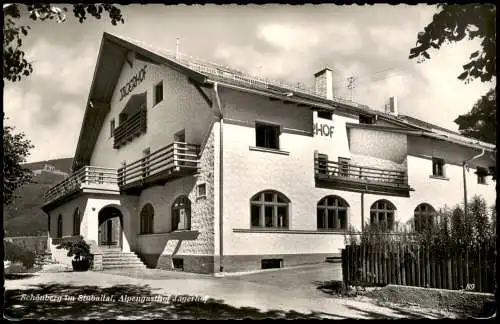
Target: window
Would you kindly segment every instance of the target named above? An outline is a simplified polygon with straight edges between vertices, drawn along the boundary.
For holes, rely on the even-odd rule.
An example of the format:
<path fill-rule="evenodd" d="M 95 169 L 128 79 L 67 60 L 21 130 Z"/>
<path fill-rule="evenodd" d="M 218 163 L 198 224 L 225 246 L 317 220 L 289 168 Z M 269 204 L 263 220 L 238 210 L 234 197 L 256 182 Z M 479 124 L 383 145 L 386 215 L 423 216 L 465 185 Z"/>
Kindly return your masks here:
<path fill-rule="evenodd" d="M 110 122 L 110 137 L 113 137 L 114 136 L 115 126 L 115 119 L 113 118 Z"/>
<path fill-rule="evenodd" d="M 163 100 L 163 81 L 162 81 L 155 85 L 154 92 L 154 106 Z"/>
<path fill-rule="evenodd" d="M 197 196 L 198 198 L 202 198 L 206 197 L 206 184 L 204 183 L 197 185 Z"/>
<path fill-rule="evenodd" d="M 261 262 L 261 269 L 265 269 L 282 268 L 283 266 L 283 259 L 262 259 Z"/>
<path fill-rule="evenodd" d="M 378 200 L 371 206 L 370 211 L 370 223 L 375 225 L 375 224 L 379 225 L 388 230 L 392 230 L 394 223 L 394 213 L 396 209 L 394 205 L 390 202 L 386 200 Z"/>
<path fill-rule="evenodd" d="M 270 228 L 288 228 L 289 212 L 289 205 L 290 201 L 281 193 L 274 191 L 263 191 L 253 196 L 251 200 L 251 227 Z"/>
<path fill-rule="evenodd" d="M 488 171 L 484 168 L 480 167 L 478 167 L 476 171 L 477 176 L 477 180 L 478 184 L 486 184 L 486 176 L 488 175 Z"/>
<path fill-rule="evenodd" d="M 73 235 L 80 235 L 80 226 L 81 221 L 80 212 L 79 208 L 76 208 L 74 213 L 73 216 Z"/>
<path fill-rule="evenodd" d="M 272 125 L 262 124 L 256 123 L 256 146 L 259 147 L 274 149 L 279 149 L 279 145 L 280 127 Z"/>
<path fill-rule="evenodd" d="M 191 204 L 189 199 L 185 196 L 181 196 L 176 199 L 172 206 L 172 231 L 179 230 L 190 230 L 191 220 Z"/>
<path fill-rule="evenodd" d="M 119 125 L 123 124 L 128 118 L 128 114 L 126 113 L 120 113 L 119 116 Z"/>
<path fill-rule="evenodd" d="M 179 270 L 184 270 L 183 258 L 173 258 L 172 261 L 173 268 Z"/>
<path fill-rule="evenodd" d="M 62 215 L 60 214 L 58 215 L 57 224 L 57 236 L 58 238 L 62 238 L 63 232 L 63 226 Z"/>
<path fill-rule="evenodd" d="M 319 201 L 317 205 L 317 228 L 320 229 L 339 230 L 343 230 L 347 229 L 347 212 L 349 206 L 345 200 L 337 196 L 327 196 Z"/>
<path fill-rule="evenodd" d="M 174 134 L 174 142 L 179 142 L 184 143 L 186 142 L 185 129 L 182 130 Z"/>
<path fill-rule="evenodd" d="M 426 229 L 430 229 L 432 224 L 435 222 L 435 217 L 436 213 L 434 208 L 430 205 L 426 203 L 421 203 L 415 208 L 414 212 L 414 216 L 415 230 L 420 233 Z"/>
<path fill-rule="evenodd" d="M 318 118 L 322 118 L 331 120 L 332 118 L 332 113 L 331 111 L 323 110 L 319 110 L 317 114 Z"/>
<path fill-rule="evenodd" d="M 439 158 L 432 158 L 433 176 L 444 177 L 444 160 Z"/>
<path fill-rule="evenodd" d="M 359 115 L 359 123 L 362 124 L 374 124 L 374 118 L 372 116 L 364 115 Z"/>
<path fill-rule="evenodd" d="M 148 177 L 150 174 L 150 153 L 150 148 L 147 148 L 143 150 L 142 169 L 143 170 L 142 174 L 143 178 Z"/>
<path fill-rule="evenodd" d="M 153 206 L 149 203 L 148 203 L 142 207 L 140 214 L 140 233 L 143 234 L 149 234 L 153 233 L 154 223 L 154 210 Z"/>

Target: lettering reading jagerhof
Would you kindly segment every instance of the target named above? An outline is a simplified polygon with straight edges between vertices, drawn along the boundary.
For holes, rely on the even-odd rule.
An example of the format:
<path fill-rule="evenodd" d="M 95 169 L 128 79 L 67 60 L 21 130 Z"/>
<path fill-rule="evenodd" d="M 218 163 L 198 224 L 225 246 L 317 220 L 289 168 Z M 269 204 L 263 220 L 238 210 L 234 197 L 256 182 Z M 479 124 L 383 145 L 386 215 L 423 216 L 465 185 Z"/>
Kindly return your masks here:
<path fill-rule="evenodd" d="M 331 138 L 333 134 L 334 128 L 334 126 L 329 125 L 325 124 L 321 124 L 315 123 L 314 126 L 314 134 L 317 135 L 326 136 Z"/>
<path fill-rule="evenodd" d="M 146 65 L 135 74 L 120 90 L 120 101 L 125 97 L 132 92 L 132 90 L 136 87 L 145 79 L 146 73 Z"/>

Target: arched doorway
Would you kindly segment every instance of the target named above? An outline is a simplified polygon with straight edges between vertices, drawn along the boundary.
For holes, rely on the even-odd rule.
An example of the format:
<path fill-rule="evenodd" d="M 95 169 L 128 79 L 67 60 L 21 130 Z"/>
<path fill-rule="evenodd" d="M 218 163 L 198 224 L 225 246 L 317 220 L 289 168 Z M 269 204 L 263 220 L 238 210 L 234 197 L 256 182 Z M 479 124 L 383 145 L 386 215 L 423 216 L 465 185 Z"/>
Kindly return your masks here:
<path fill-rule="evenodd" d="M 122 248 L 122 226 L 123 218 L 121 212 L 117 208 L 113 207 L 106 207 L 99 211 L 98 218 L 99 226 L 98 241 L 98 245 L 104 247 L 109 247 Z"/>

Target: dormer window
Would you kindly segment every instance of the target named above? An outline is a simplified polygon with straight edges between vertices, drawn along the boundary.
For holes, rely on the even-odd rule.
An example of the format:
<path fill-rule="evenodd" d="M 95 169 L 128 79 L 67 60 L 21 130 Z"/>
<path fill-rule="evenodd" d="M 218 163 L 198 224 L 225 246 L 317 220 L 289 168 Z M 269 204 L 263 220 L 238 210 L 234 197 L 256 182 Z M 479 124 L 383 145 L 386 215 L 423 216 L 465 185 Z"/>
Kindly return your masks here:
<path fill-rule="evenodd" d="M 332 115 L 333 115 L 331 111 L 323 110 L 319 110 L 317 113 L 318 118 L 322 118 L 330 120 L 332 119 Z"/>
<path fill-rule="evenodd" d="M 359 123 L 362 124 L 374 124 L 374 118 L 373 116 L 365 115 L 359 115 Z"/>

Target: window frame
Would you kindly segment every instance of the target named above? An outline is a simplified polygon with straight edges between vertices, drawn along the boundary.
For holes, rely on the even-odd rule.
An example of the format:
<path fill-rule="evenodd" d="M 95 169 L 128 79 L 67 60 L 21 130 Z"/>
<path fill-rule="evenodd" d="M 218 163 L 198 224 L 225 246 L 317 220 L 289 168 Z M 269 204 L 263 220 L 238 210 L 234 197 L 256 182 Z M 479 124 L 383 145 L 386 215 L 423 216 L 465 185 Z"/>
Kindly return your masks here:
<path fill-rule="evenodd" d="M 415 231 L 419 232 L 423 232 L 426 228 L 430 228 L 429 224 L 430 225 L 437 223 L 437 213 L 434 207 L 430 204 L 423 202 L 425 203 L 421 203 L 415 207 L 413 217 Z M 421 217 L 425 217 L 423 223 Z M 425 210 L 421 209 L 425 206 Z M 430 216 L 430 221 L 428 220 Z"/>
<path fill-rule="evenodd" d="M 154 232 L 154 214 L 155 214 L 153 205 L 151 203 L 147 203 L 141 208 L 140 213 L 140 234 L 142 235 L 153 234 Z M 149 210 L 145 209 L 150 207 L 151 213 L 145 213 Z"/>
<path fill-rule="evenodd" d="M 476 168 L 477 182 L 479 184 L 483 184 L 483 185 L 487 184 L 487 183 L 486 179 L 488 175 L 488 171 L 486 168 L 482 167 L 478 167 Z"/>
<path fill-rule="evenodd" d="M 197 198 L 199 199 L 208 197 L 207 196 L 207 189 L 206 182 L 202 182 L 204 183 L 199 183 L 197 186 Z M 202 194 L 200 194 L 200 188 L 204 188 L 204 193 Z"/>
<path fill-rule="evenodd" d="M 361 114 L 359 115 L 358 116 L 358 120 L 359 124 L 369 124 L 367 125 L 375 124 L 374 119 L 375 119 L 374 116 L 367 115 Z"/>
<path fill-rule="evenodd" d="M 347 231 L 349 224 L 349 205 L 346 200 L 339 196 L 335 195 L 328 195 L 319 200 L 316 207 L 316 213 L 317 231 Z M 342 228 L 342 224 L 339 218 L 339 211 L 345 211 L 345 228 Z M 328 211 L 333 211 L 333 222 L 337 227 L 330 227 Z M 320 227 L 319 221 L 319 217 L 320 209 L 323 213 L 322 217 L 324 226 Z M 329 205 L 330 199 L 333 199 L 333 204 Z"/>
<path fill-rule="evenodd" d="M 375 224 L 379 224 L 379 216 L 381 212 L 384 217 L 384 221 L 386 225 L 386 230 L 390 231 L 394 229 L 395 218 L 397 209 L 393 203 L 388 200 L 384 199 L 379 199 L 372 204 L 370 208 L 370 225 L 374 225 L 373 219 L 375 219 Z M 378 205 L 380 203 L 384 203 L 384 207 L 379 209 Z M 392 214 L 392 219 L 389 224 L 389 220 L 388 214 Z M 372 213 L 375 213 L 375 217 L 372 217 Z M 391 209 L 387 208 L 388 206 L 393 208 Z"/>
<path fill-rule="evenodd" d="M 274 190 L 265 190 L 259 192 L 251 197 L 250 202 L 250 228 L 253 229 L 286 230 L 290 229 L 290 213 L 291 201 L 281 192 Z M 258 208 L 259 226 L 253 224 L 253 215 L 252 211 L 256 207 Z M 266 208 L 271 208 L 271 226 L 266 226 Z M 279 209 L 285 207 L 285 213 L 284 217 L 280 222 L 280 214 Z M 267 200 L 265 195 L 272 195 L 271 201 Z M 279 224 L 281 221 L 281 227 Z M 287 224 L 284 227 L 283 224 Z"/>
<path fill-rule="evenodd" d="M 74 212 L 73 215 L 73 236 L 75 236 L 80 235 L 81 231 L 81 218 L 80 209 L 77 207 Z"/>
<path fill-rule="evenodd" d="M 446 163 L 444 159 L 440 158 L 432 157 L 432 176 L 437 177 L 445 178 L 446 177 L 445 166 Z M 441 174 L 440 175 L 438 171 L 440 171 Z M 438 169 L 435 168 L 438 167 Z"/>
<path fill-rule="evenodd" d="M 255 147 L 260 148 L 279 151 L 281 150 L 280 145 L 280 137 L 282 132 L 281 125 L 266 122 L 256 121 L 255 124 Z M 264 133 L 264 145 L 259 145 L 258 136 L 259 138 L 258 132 L 260 128 L 265 128 L 274 131 L 274 140 L 277 147 L 271 147 L 271 135 L 266 136 Z"/>
<path fill-rule="evenodd" d="M 157 105 L 163 101 L 164 97 L 163 80 L 161 80 L 154 85 L 153 92 L 153 107 Z M 161 89 L 161 97 L 158 101 L 158 89 Z"/>
<path fill-rule="evenodd" d="M 62 214 L 59 214 L 57 220 L 57 230 L 56 234 L 57 238 L 62 238 L 63 234 L 63 223 Z"/>
<path fill-rule="evenodd" d="M 328 110 L 318 110 L 317 113 L 317 117 L 320 118 L 330 120 L 332 120 L 333 116 L 333 112 Z"/>
<path fill-rule="evenodd" d="M 187 195 L 181 195 L 176 198 L 172 204 L 171 209 L 171 232 L 178 231 L 182 231 L 191 230 L 191 201 Z M 175 214 L 182 209 L 175 206 L 179 203 L 184 202 L 185 206 L 184 211 L 184 227 L 180 229 L 181 219 L 182 215 Z M 175 223 L 178 216 L 176 224 Z"/>

